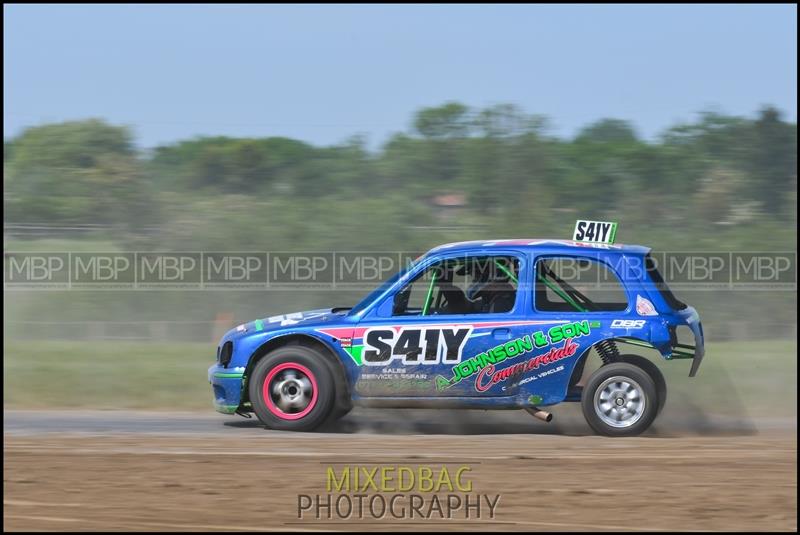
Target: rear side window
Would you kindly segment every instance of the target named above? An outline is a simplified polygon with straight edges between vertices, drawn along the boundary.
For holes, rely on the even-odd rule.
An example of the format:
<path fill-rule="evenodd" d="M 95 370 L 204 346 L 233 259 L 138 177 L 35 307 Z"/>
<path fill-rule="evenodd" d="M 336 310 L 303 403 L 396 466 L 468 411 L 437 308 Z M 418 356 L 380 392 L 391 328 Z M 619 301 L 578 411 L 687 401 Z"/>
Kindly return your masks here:
<path fill-rule="evenodd" d="M 572 257 L 551 257 L 539 259 L 535 267 L 534 303 L 537 311 L 568 312 L 593 312 L 622 311 L 628 308 L 627 295 L 615 273 L 606 265 L 595 260 Z"/>
<path fill-rule="evenodd" d="M 646 269 L 649 276 L 668 305 L 674 310 L 682 310 L 688 307 L 687 305 L 678 299 L 672 292 L 657 268 L 656 263 L 650 254 L 647 254 L 645 261 Z"/>

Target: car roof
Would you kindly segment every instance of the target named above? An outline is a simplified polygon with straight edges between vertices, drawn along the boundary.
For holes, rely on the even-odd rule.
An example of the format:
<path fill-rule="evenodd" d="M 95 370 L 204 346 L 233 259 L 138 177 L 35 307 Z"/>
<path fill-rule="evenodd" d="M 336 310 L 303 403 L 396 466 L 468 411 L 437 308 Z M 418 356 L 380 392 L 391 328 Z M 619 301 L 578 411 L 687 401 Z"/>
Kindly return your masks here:
<path fill-rule="evenodd" d="M 475 252 L 495 248 L 528 249 L 557 254 L 562 253 L 572 254 L 594 250 L 601 250 L 605 253 L 623 253 L 639 255 L 647 254 L 651 248 L 637 245 L 613 244 L 614 245 L 589 243 L 558 239 L 499 239 L 497 240 L 480 240 L 456 242 L 440 245 L 430 250 L 427 254 L 447 252 Z"/>

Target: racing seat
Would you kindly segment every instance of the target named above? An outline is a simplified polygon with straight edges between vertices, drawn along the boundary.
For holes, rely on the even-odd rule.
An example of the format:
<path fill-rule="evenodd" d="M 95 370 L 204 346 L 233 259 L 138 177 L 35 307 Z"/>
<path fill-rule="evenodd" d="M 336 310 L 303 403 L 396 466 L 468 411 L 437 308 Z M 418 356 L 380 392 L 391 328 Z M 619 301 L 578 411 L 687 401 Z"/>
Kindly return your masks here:
<path fill-rule="evenodd" d="M 471 297 L 477 308 L 484 313 L 507 312 L 513 308 L 516 298 L 516 290 L 514 286 L 507 281 L 490 281 L 490 282 L 475 283 L 468 293 L 468 297 Z"/>
<path fill-rule="evenodd" d="M 493 313 L 501 313 L 511 311 L 514 306 L 516 299 L 516 289 L 509 282 L 504 282 L 502 283 L 493 283 L 491 286 L 491 296 L 488 302 L 488 312 Z"/>
<path fill-rule="evenodd" d="M 461 289 L 449 282 L 441 281 L 438 286 L 439 292 L 439 298 L 444 305 L 439 309 L 440 313 L 449 314 L 465 314 L 474 312 L 474 304 L 469 300 Z"/>

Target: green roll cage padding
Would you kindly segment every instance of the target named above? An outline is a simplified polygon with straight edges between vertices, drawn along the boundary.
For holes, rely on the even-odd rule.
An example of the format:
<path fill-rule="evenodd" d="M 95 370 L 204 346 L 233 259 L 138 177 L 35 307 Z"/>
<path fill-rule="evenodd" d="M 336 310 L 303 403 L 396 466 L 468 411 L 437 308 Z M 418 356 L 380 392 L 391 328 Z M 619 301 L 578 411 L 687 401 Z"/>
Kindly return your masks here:
<path fill-rule="evenodd" d="M 502 271 L 516 284 L 518 284 L 518 280 L 516 276 L 507 268 L 501 264 L 498 260 L 495 260 L 495 263 L 498 268 Z"/>
<path fill-rule="evenodd" d="M 583 312 L 587 312 L 587 309 L 583 308 L 561 289 L 544 278 L 539 273 L 538 278 L 542 282 L 578 311 Z M 426 315 L 429 309 L 433 289 L 436 279 L 436 272 L 434 272 L 428 290 L 424 306 L 421 315 Z M 518 279 L 509 269 L 502 265 L 499 261 L 495 260 L 495 265 L 516 284 L 518 284 Z"/>
<path fill-rule="evenodd" d="M 438 272 L 434 271 L 429 286 L 426 298 L 421 314 L 422 316 L 426 315 L 429 309 L 431 299 L 435 282 L 437 277 L 437 273 Z"/>
<path fill-rule="evenodd" d="M 589 311 L 578 304 L 568 295 L 560 288 L 556 286 L 549 281 L 544 278 L 541 274 L 538 274 L 537 277 L 542 282 L 578 311 L 583 312 Z"/>
<path fill-rule="evenodd" d="M 426 298 L 421 314 L 423 316 L 427 314 L 429 309 L 434 286 L 437 279 L 437 272 L 434 272 L 430 282 Z M 516 284 L 518 284 L 518 279 L 509 269 L 502 265 L 499 261 L 495 260 L 496 266 L 505 274 Z M 560 290 L 554 290 L 558 292 Z"/>

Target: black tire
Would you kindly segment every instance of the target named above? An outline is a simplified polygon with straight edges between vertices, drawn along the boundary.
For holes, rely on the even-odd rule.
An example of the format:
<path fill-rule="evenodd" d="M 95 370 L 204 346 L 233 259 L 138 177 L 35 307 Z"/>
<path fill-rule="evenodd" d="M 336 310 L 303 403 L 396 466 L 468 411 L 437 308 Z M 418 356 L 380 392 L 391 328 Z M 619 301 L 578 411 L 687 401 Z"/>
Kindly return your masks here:
<path fill-rule="evenodd" d="M 658 414 L 658 398 L 656 386 L 650 375 L 642 368 L 626 362 L 616 362 L 601 367 L 590 376 L 582 393 L 581 405 L 585 419 L 592 429 L 599 434 L 610 436 L 636 436 L 648 429 Z M 616 398 L 607 402 L 610 414 L 602 418 L 597 411 L 603 412 L 600 395 L 609 392 Z M 625 410 L 630 404 L 641 409 L 635 416 L 625 417 L 620 421 L 616 422 L 613 416 L 630 414 Z M 632 389 L 630 394 L 626 391 L 625 384 Z M 625 404 L 628 394 L 632 398 Z M 617 398 L 621 406 L 617 409 Z"/>
<path fill-rule="evenodd" d="M 328 418 L 327 422 L 331 423 L 336 421 L 342 418 L 348 414 L 352 410 L 352 406 L 346 406 L 337 404 L 331 412 Z"/>
<path fill-rule="evenodd" d="M 328 366 L 334 380 L 336 396 L 333 409 L 329 413 L 326 423 L 331 423 L 340 419 L 349 413 L 353 407 L 348 386 L 342 368 L 337 366 L 331 359 L 325 359 L 324 361 Z"/>
<path fill-rule="evenodd" d="M 662 372 L 652 361 L 642 356 L 633 354 L 620 355 L 621 362 L 625 362 L 641 368 L 649 374 L 653 380 L 656 387 L 658 398 L 658 410 L 657 415 L 661 413 L 666 402 L 667 396 L 667 384 Z"/>
<path fill-rule="evenodd" d="M 253 370 L 248 385 L 249 397 L 255 414 L 266 427 L 277 430 L 310 431 L 321 425 L 328 417 L 334 407 L 336 397 L 335 382 L 329 367 L 325 361 L 326 357 L 314 349 L 301 345 L 291 345 L 274 350 L 259 360 Z M 274 393 L 281 383 L 281 379 L 289 379 L 283 383 L 288 386 L 281 395 L 298 394 L 308 403 L 299 407 L 289 407 L 284 411 L 279 405 L 283 401 Z M 269 382 L 265 393 L 265 384 Z"/>

